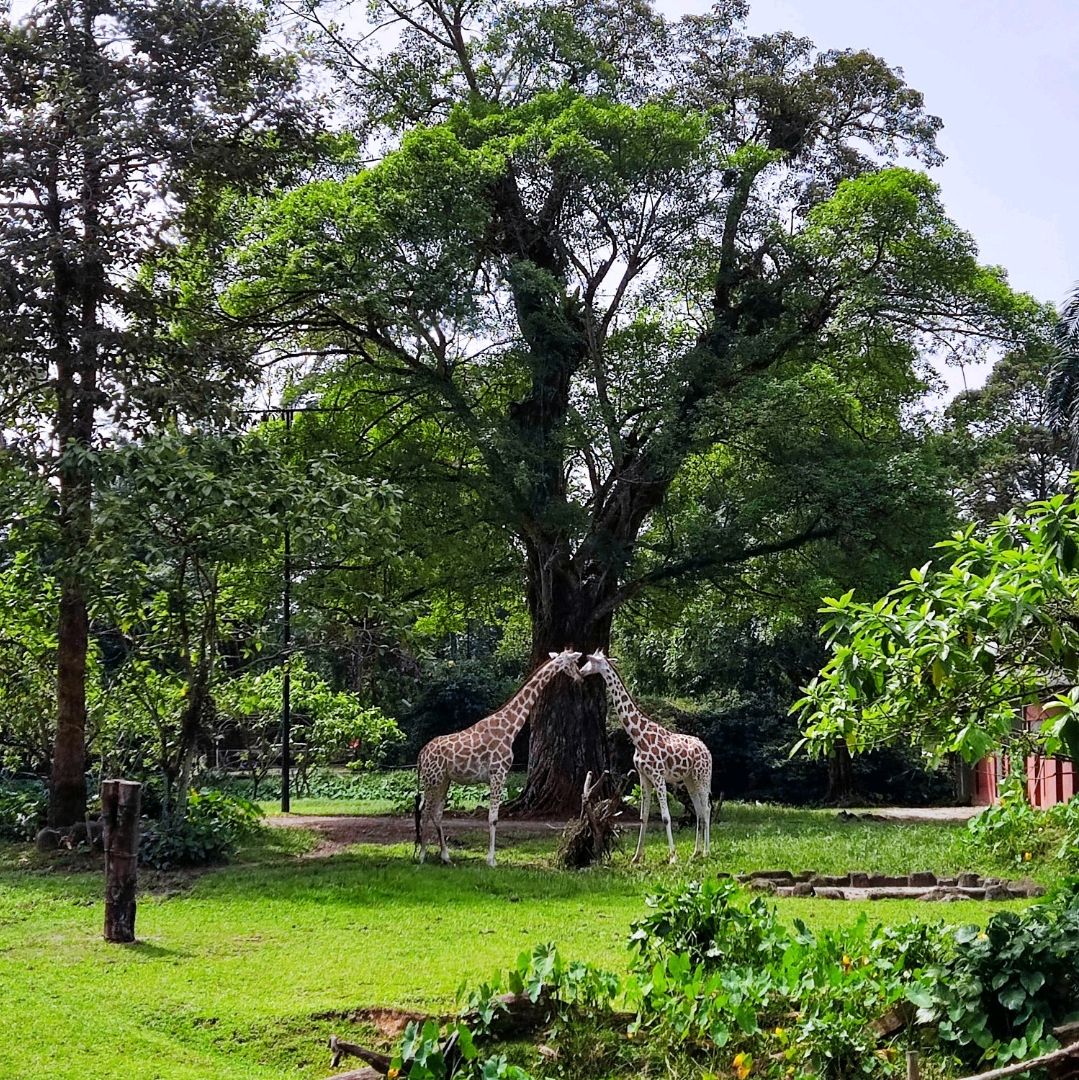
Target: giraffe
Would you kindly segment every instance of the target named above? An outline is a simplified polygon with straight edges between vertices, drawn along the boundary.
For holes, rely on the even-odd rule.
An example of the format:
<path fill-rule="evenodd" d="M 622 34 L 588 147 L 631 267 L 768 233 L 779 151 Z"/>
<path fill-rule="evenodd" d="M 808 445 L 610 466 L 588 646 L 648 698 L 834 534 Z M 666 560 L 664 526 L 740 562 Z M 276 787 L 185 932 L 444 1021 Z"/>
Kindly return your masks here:
<path fill-rule="evenodd" d="M 677 861 L 667 800 L 667 784 L 684 786 L 692 802 L 696 816 L 695 857 L 700 851 L 703 836 L 703 856 L 708 857 L 710 842 L 710 803 L 712 760 L 710 752 L 699 738 L 670 731 L 647 717 L 634 703 L 610 660 L 601 651 L 590 655 L 580 671 L 582 677 L 598 673 L 604 679 L 619 717 L 635 747 L 634 760 L 641 782 L 641 824 L 638 843 L 633 861 L 641 860 L 649 814 L 652 789 L 656 792 L 667 835 L 671 864 Z"/>
<path fill-rule="evenodd" d="M 474 783 L 488 781 L 490 786 L 488 866 L 495 867 L 495 840 L 499 809 L 512 761 L 512 742 L 526 721 L 542 690 L 562 670 L 577 682 L 582 681 L 578 665 L 581 653 L 566 649 L 559 653 L 550 652 L 550 659 L 538 668 L 508 703 L 464 731 L 434 738 L 421 749 L 417 762 L 418 788 L 415 812 L 417 845 L 421 864 L 427 856 L 423 828 L 425 820 L 433 823 L 438 835 L 441 859 L 445 864 L 451 862 L 441 820 L 450 783 Z"/>

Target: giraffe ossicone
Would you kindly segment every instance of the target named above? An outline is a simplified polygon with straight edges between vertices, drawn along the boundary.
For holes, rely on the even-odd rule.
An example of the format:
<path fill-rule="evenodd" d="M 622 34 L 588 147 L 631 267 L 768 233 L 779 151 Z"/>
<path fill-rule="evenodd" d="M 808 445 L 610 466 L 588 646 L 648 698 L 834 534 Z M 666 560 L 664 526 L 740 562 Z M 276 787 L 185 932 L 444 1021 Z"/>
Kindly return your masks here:
<path fill-rule="evenodd" d="M 562 671 L 578 682 L 583 679 L 578 664 L 582 653 L 568 648 L 560 652 L 552 652 L 548 661 L 539 667 L 508 702 L 489 716 L 462 731 L 434 738 L 421 749 L 417 762 L 418 788 L 415 811 L 416 839 L 420 863 L 426 859 L 425 825 L 431 824 L 437 832 L 443 863 L 451 862 L 442 821 L 449 786 L 453 783 L 470 784 L 488 782 L 490 787 L 488 865 L 495 866 L 495 842 L 498 814 L 512 762 L 512 744 L 546 685 Z"/>
<path fill-rule="evenodd" d="M 619 718 L 634 745 L 634 760 L 641 782 L 641 824 L 637 848 L 632 861 L 637 862 L 641 860 L 650 809 L 652 790 L 656 793 L 667 835 L 670 863 L 677 861 L 667 798 L 667 785 L 684 786 L 693 805 L 696 817 L 695 857 L 701 851 L 703 838 L 703 856 L 709 855 L 712 763 L 711 753 L 699 738 L 670 731 L 646 716 L 636 705 L 608 657 L 599 651 L 590 655 L 580 671 L 581 676 L 599 674 L 604 680 Z"/>

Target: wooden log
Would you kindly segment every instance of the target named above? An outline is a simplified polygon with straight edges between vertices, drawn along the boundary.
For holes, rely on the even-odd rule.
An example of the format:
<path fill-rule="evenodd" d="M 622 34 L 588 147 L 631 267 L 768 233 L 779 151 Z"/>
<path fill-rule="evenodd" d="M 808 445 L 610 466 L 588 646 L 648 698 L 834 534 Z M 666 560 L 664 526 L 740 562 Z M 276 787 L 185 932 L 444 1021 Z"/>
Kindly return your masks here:
<path fill-rule="evenodd" d="M 102 814 L 105 860 L 105 910 L 104 939 L 110 942 L 129 943 L 135 941 L 136 895 L 141 783 L 112 779 L 102 783 Z"/>
<path fill-rule="evenodd" d="M 337 1067 L 344 1056 L 350 1056 L 357 1057 L 366 1063 L 381 1075 L 386 1075 L 392 1063 L 392 1058 L 384 1054 L 341 1039 L 334 1035 L 330 1035 L 329 1045 L 332 1052 L 331 1067 Z"/>
<path fill-rule="evenodd" d="M 1014 1064 L 964 1078 L 962 1080 L 1004 1080 L 1008 1077 L 1048 1066 L 1052 1066 L 1079 1056 L 1079 1042 L 1048 1053 L 1037 1058 L 1013 1063 Z"/>

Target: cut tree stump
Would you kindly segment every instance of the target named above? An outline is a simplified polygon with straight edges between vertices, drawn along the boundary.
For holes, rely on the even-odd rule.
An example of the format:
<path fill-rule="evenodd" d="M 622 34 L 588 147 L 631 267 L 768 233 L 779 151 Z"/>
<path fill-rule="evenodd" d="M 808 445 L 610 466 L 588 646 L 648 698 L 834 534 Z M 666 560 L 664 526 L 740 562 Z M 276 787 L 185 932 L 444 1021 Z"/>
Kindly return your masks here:
<path fill-rule="evenodd" d="M 102 783 L 102 815 L 105 861 L 105 908 L 104 939 L 109 942 L 130 943 L 135 941 L 136 895 L 141 783 L 112 779 Z"/>

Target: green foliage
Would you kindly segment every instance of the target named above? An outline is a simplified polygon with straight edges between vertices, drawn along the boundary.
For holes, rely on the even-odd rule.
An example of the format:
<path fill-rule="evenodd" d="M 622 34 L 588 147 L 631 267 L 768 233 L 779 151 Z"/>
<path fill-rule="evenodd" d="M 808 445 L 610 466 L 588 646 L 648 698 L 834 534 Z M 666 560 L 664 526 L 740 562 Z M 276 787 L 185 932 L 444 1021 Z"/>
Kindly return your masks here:
<path fill-rule="evenodd" d="M 998 802 L 980 812 L 968 822 L 969 836 L 974 846 L 1002 863 L 1027 868 L 1032 862 L 1039 865 L 1054 864 L 1066 873 L 1079 873 L 1079 796 L 1043 809 L 1037 809 L 1030 804 L 1023 779 L 1011 776 L 1000 786 Z"/>
<path fill-rule="evenodd" d="M 999 1064 L 1034 1057 L 1059 1045 L 1051 1031 L 1053 1026 L 1073 1017 L 1079 992 L 1079 894 L 1069 888 L 1052 903 L 1039 904 L 1020 913 L 1000 912 L 992 916 L 983 931 L 971 925 L 958 928 L 950 937 L 950 945 L 907 992 L 908 999 L 918 1007 L 917 1023 L 930 1026 L 941 1044 L 968 1065 Z"/>
<path fill-rule="evenodd" d="M 880 600 L 870 603 L 856 601 L 851 592 L 824 600 L 830 659 L 796 704 L 810 751 L 826 751 L 842 740 L 854 752 L 902 738 L 935 756 L 955 751 L 971 762 L 1000 747 L 1037 747 L 1042 754 L 1079 754 L 1079 633 L 1075 596 L 1079 593 L 1079 501 L 1063 493 L 999 519 L 982 533 L 972 526 L 938 545 L 949 562 L 934 570 L 928 563 Z M 1031 731 L 1016 724 L 1018 707 L 1041 702 L 1049 715 Z"/>
<path fill-rule="evenodd" d="M 152 823 L 142 832 L 139 850 L 139 862 L 161 870 L 185 866 L 195 866 L 228 860 L 241 842 L 251 838 L 260 830 L 262 813 L 258 807 L 244 799 L 218 791 L 204 790 L 190 793 L 183 818 L 168 818 Z"/>
<path fill-rule="evenodd" d="M 729 881 L 692 882 L 648 897 L 645 902 L 655 912 L 634 924 L 629 945 L 638 953 L 640 965 L 646 966 L 670 954 L 685 954 L 693 964 L 734 965 L 773 961 L 778 943 L 768 906 L 761 898 L 752 898 L 745 906 L 742 891 Z"/>
<path fill-rule="evenodd" d="M 381 764 L 387 755 L 405 739 L 395 722 L 376 707 L 362 705 L 355 694 L 335 690 L 317 673 L 308 668 L 301 656 L 290 662 L 290 698 L 294 726 L 293 739 L 305 746 L 304 755 L 312 763 L 333 764 L 356 763 L 364 766 Z M 232 724 L 250 734 L 268 729 L 275 738 L 279 732 L 284 667 L 279 665 L 262 672 L 249 672 L 223 681 L 216 695 L 218 722 L 225 726 Z"/>
<path fill-rule="evenodd" d="M 981 929 L 914 922 L 893 926 L 871 925 L 865 914 L 844 930 L 811 930 L 800 921 L 784 926 L 772 906 L 725 881 L 676 886 L 649 900 L 654 913 L 634 924 L 629 944 L 636 957 L 625 980 L 582 964 L 566 963 L 551 945 L 522 954 L 515 969 L 465 995 L 465 1012 L 473 1018 L 468 1029 L 457 1020 L 442 1030 L 435 1024 L 409 1028 L 394 1064 L 416 1056 L 411 1076 L 442 1080 L 448 1072 L 440 1047 L 456 1031 L 469 1069 L 475 1068 L 474 1040 L 495 1031 L 504 990 L 546 1003 L 552 1036 L 563 1050 L 564 1061 L 544 1065 L 556 1075 L 581 1075 L 581 1059 L 568 1057 L 588 1039 L 607 1054 L 595 1076 L 643 1066 L 650 1056 L 662 1055 L 684 1073 L 718 1064 L 739 1076 L 846 1078 L 893 1076 L 902 1045 L 921 1045 L 947 1070 L 953 1058 L 966 1065 L 1001 1064 L 1034 1056 L 1056 1045 L 1049 1030 L 1073 1009 L 1079 974 L 1079 898 L 1071 892 L 1020 913 L 999 912 Z M 873 1023 L 893 1011 L 912 1020 L 896 1041 L 881 1041 Z M 624 1004 L 636 1013 L 616 1051 L 608 1036 Z"/>
<path fill-rule="evenodd" d="M 47 792 L 42 784 L 35 782 L 22 782 L 0 781 L 0 838 L 24 841 L 32 840 L 40 828 L 44 825 L 47 807 Z"/>
<path fill-rule="evenodd" d="M 346 774 L 316 767 L 308 776 L 303 796 L 310 799 L 355 802 L 388 803 L 387 812 L 411 813 L 416 793 L 416 774 L 414 769 L 399 769 L 383 772 L 350 772 Z M 483 784 L 467 785 L 453 784 L 447 796 L 446 808 L 451 811 L 472 812 L 488 804 L 489 788 Z M 252 793 L 251 782 L 243 779 L 206 777 L 206 783 L 220 790 L 250 797 Z M 259 786 L 258 794 L 261 799 L 277 798 L 280 794 L 280 781 L 271 776 Z M 523 773 L 512 772 L 507 783 L 508 799 L 518 794 L 523 784 Z"/>
<path fill-rule="evenodd" d="M 962 392 L 946 407 L 943 450 L 953 471 L 952 483 L 962 514 L 968 519 L 988 524 L 1006 512 L 1034 500 L 1043 500 L 1066 489 L 1070 466 L 1070 439 L 1065 432 L 1056 430 L 1049 389 L 1056 353 L 1043 344 L 1005 355 L 992 368 L 983 386 Z"/>
<path fill-rule="evenodd" d="M 0 769 L 25 770 L 46 774 L 50 763 L 54 731 L 55 695 L 56 631 L 54 614 L 58 592 L 43 566 L 28 552 L 22 551 L 0 570 Z M 89 664 L 96 666 L 96 656 L 92 651 Z M 24 508 L 12 508 L 13 513 L 21 513 Z"/>
<path fill-rule="evenodd" d="M 774 908 L 757 898 L 748 900 L 732 882 L 693 883 L 649 900 L 656 913 L 636 924 L 630 942 L 639 955 L 626 995 L 637 1002 L 639 1029 L 675 1048 L 680 1043 L 738 1050 L 734 1068 L 751 1057 L 764 1075 L 779 1077 L 794 1069 L 802 1076 L 836 1077 L 889 1075 L 888 1056 L 880 1053 L 871 1023 L 901 999 L 921 967 L 933 957 L 937 932 L 921 924 L 872 928 L 864 915 L 847 931 L 814 933 L 798 920 L 791 929 L 779 924 Z"/>

